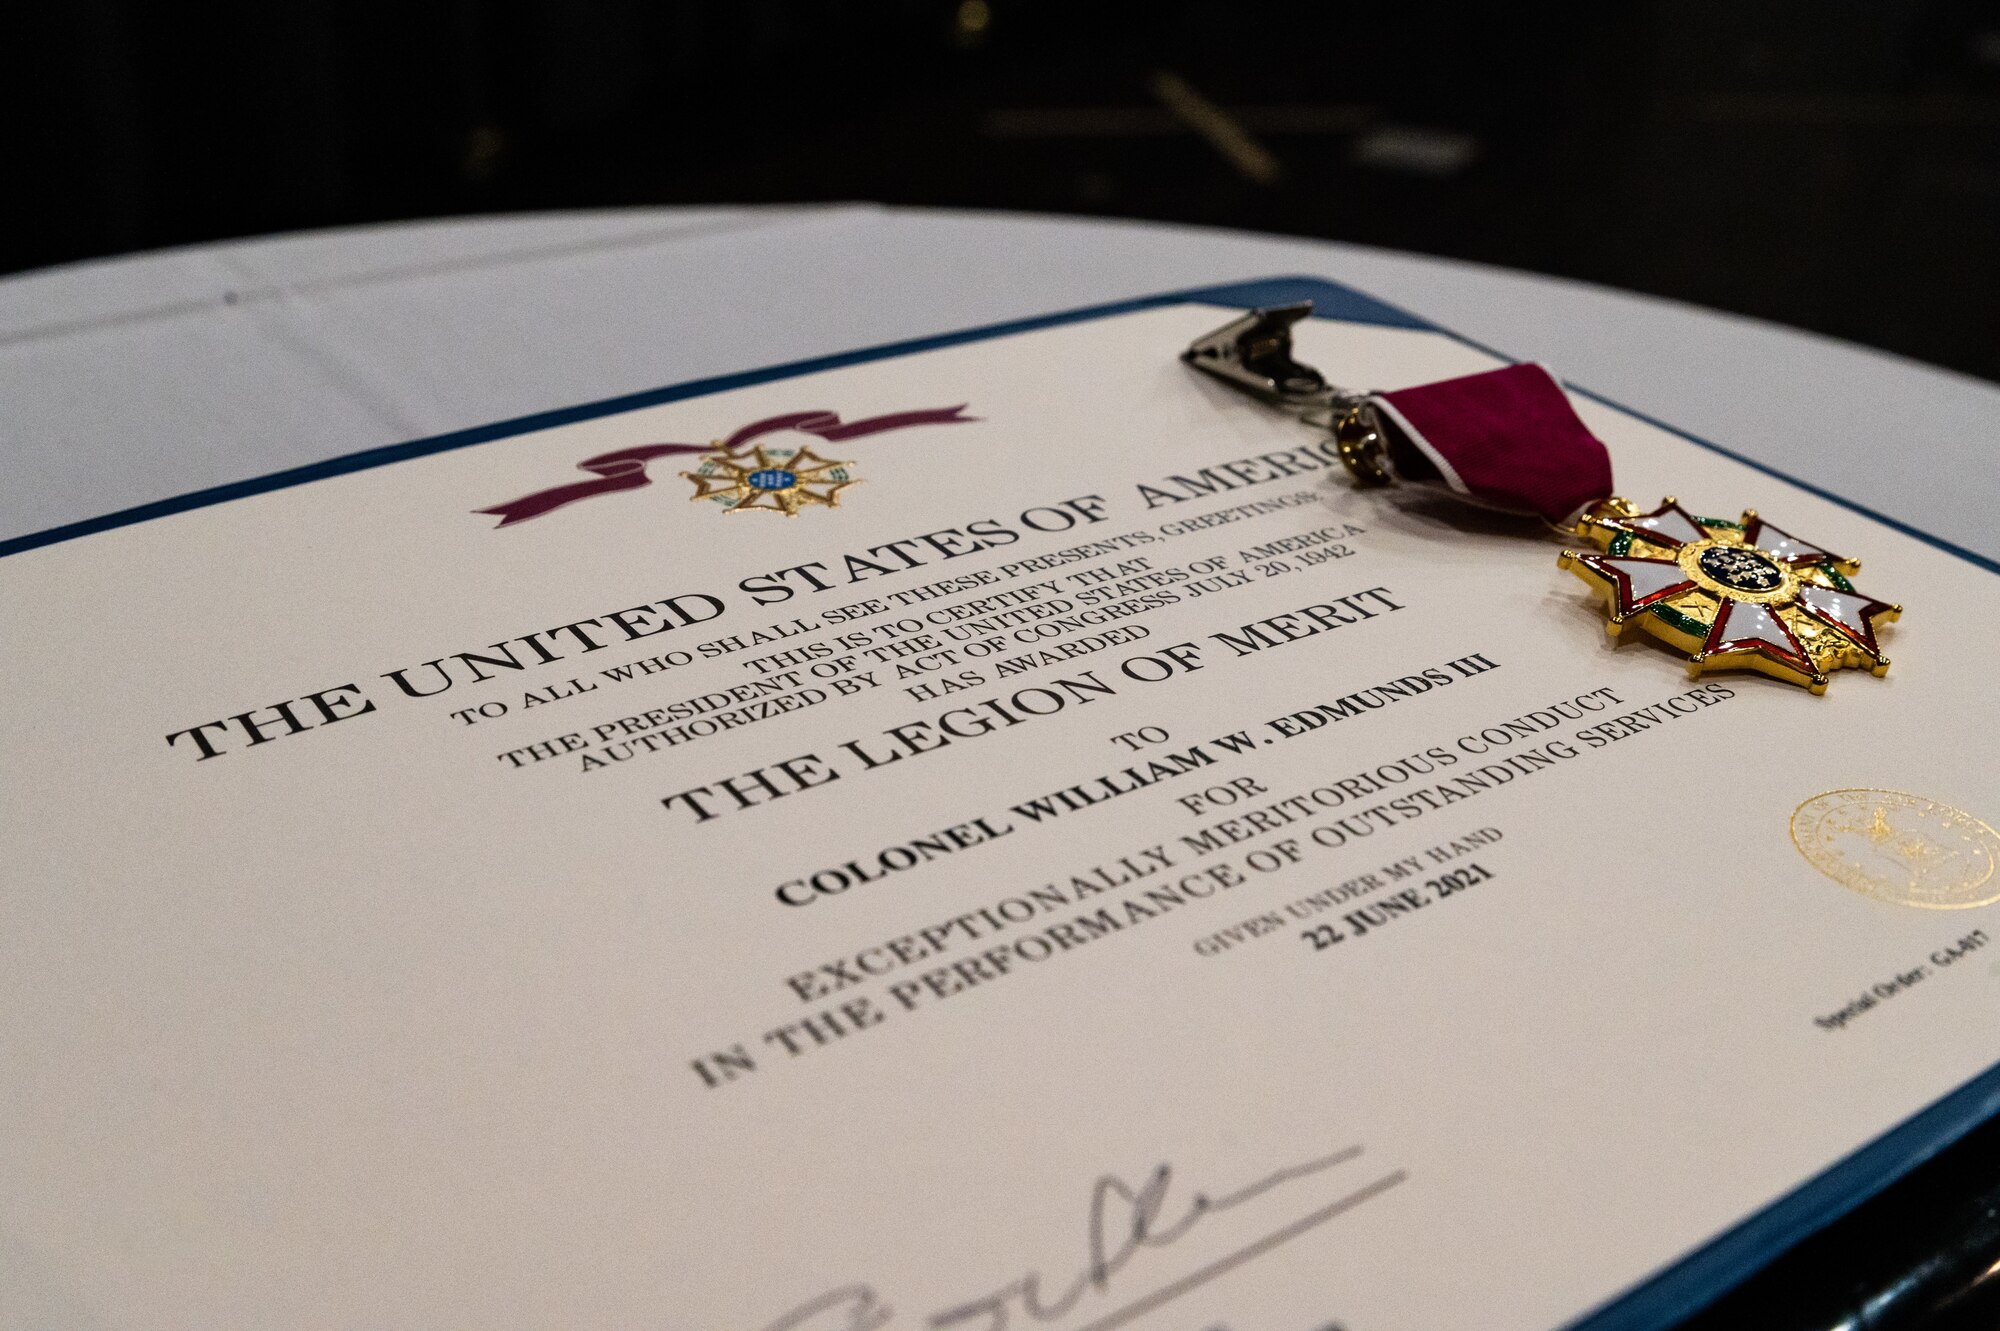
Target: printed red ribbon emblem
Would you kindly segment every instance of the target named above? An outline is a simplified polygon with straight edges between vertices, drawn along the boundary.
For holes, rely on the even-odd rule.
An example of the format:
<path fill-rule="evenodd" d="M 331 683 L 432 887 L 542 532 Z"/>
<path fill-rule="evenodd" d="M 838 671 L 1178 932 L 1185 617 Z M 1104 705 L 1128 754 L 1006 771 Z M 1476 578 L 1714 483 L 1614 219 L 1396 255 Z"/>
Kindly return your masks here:
<path fill-rule="evenodd" d="M 791 429 L 834 442 L 920 425 L 970 423 L 979 419 L 962 415 L 969 403 L 947 408 L 920 409 L 843 422 L 837 413 L 822 410 L 791 413 L 756 421 L 737 430 L 725 440 L 705 444 L 665 443 L 642 445 L 602 454 L 577 463 L 577 469 L 594 474 L 595 478 L 539 491 L 475 512 L 500 516 L 499 528 L 543 515 L 572 503 L 595 496 L 645 487 L 653 482 L 646 469 L 649 461 L 664 456 L 721 452 L 735 456 L 761 436 Z"/>

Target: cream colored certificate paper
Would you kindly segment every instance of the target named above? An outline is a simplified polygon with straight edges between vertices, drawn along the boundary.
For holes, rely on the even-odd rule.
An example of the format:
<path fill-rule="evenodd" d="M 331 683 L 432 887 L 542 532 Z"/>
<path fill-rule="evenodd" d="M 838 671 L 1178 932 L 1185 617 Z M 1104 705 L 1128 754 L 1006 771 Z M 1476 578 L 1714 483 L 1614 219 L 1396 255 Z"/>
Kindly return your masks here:
<path fill-rule="evenodd" d="M 1843 673 L 1823 698 L 1748 674 L 1689 681 L 1669 652 L 1605 639 L 1601 613 L 1545 536 L 1348 484 L 1310 431 L 1189 372 L 1173 353 L 1231 312 L 1183 303 L 869 361 L 507 436 L 104 531 L 0 559 L 7 799 L 0 815 L 0 1323 L 81 1330 L 642 1328 L 740 1331 L 1549 1328 L 1589 1316 L 1985 1072 L 2000 1055 L 1994 909 L 1921 910 L 1841 886 L 1794 847 L 1792 812 L 1823 791 L 1882 788 L 1994 820 L 2000 801 L 1988 733 L 2000 578 L 1880 524 L 1589 400 L 1578 410 L 1614 453 L 1622 494 L 1732 517 L 1742 506 L 1864 564 L 1862 590 L 1905 606 L 1887 679 Z M 1396 387 L 1488 368 L 1493 360 L 1437 332 L 1318 320 L 1300 328 L 1301 354 L 1347 382 Z M 628 454 L 791 416 L 741 476 L 700 453 Z M 838 499 L 785 514 L 729 508 L 794 484 Z M 575 484 L 538 514 L 497 527 L 494 509 Z"/>

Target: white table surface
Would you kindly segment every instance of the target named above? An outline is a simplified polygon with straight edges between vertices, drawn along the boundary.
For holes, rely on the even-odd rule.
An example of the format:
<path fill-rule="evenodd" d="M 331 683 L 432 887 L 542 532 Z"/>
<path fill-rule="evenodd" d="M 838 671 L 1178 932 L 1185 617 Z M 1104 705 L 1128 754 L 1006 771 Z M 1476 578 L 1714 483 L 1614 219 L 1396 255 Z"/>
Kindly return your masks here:
<path fill-rule="evenodd" d="M 1276 275 L 1320 275 L 1356 286 L 1514 356 L 1545 361 L 1568 379 L 1977 552 L 2000 560 L 1999 386 L 1849 344 L 1685 305 L 1555 279 L 1341 244 L 1139 223 L 848 206 L 658 209 L 416 223 L 216 244 L 72 266 L 0 281 L 0 539 L 344 453 L 667 384 L 945 331 L 1176 289 Z"/>

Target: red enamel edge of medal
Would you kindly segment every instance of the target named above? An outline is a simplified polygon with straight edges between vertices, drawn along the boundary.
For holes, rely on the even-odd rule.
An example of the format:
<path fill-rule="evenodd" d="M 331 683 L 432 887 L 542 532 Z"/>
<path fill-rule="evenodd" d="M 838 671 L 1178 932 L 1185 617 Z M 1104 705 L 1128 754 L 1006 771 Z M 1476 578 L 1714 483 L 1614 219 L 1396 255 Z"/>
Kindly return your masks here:
<path fill-rule="evenodd" d="M 1671 514 L 1679 516 L 1701 535 L 1693 539 L 1708 539 L 1708 528 L 1678 503 L 1668 503 L 1653 511 L 1628 518 L 1606 518 L 1602 520 L 1604 524 L 1632 534 L 1636 538 L 1671 548 L 1677 548 L 1688 543 L 1687 538 L 1678 537 L 1637 525 L 1641 520 L 1658 518 Z"/>
<path fill-rule="evenodd" d="M 1624 563 L 1646 563 L 1679 569 L 1676 561 L 1634 556 L 1613 556 L 1605 554 L 1579 553 L 1575 561 L 1589 568 L 1612 584 L 1618 598 L 1617 615 L 1622 618 L 1694 587 L 1695 583 L 1683 576 L 1681 580 L 1641 597 L 1636 596 L 1629 575 L 1616 565 Z"/>
<path fill-rule="evenodd" d="M 1723 598 L 1707 639 L 1700 650 L 1703 658 L 1733 653 L 1755 653 L 1764 655 L 1805 675 L 1818 677 L 1820 672 L 1783 619 L 1765 604 Z M 1790 646 L 1788 650 L 1769 638 L 1759 637 L 1729 638 L 1729 626 L 1739 613 L 1759 615 L 1768 620 Z"/>
<path fill-rule="evenodd" d="M 1807 584 L 1824 591 L 1853 597 L 1862 603 L 1859 613 L 1860 628 L 1841 621 L 1822 611 L 1801 595 L 1795 604 L 1800 611 L 1831 627 L 1872 655 L 1879 658 L 1881 654 L 1872 621 L 1878 616 L 1896 609 L 1893 605 L 1875 600 L 1856 591 L 1843 593 L 1836 588 L 1821 587 L 1817 584 Z"/>
<path fill-rule="evenodd" d="M 1814 546 L 1767 522 L 1761 516 L 1749 520 L 1744 529 L 1745 543 L 1758 548 L 1768 557 L 1782 564 L 1797 566 L 1823 563 L 1836 565 L 1850 562 L 1830 551 Z M 1763 544 L 1760 539 L 1767 531 L 1798 548 L 1799 553 L 1781 554 Z"/>

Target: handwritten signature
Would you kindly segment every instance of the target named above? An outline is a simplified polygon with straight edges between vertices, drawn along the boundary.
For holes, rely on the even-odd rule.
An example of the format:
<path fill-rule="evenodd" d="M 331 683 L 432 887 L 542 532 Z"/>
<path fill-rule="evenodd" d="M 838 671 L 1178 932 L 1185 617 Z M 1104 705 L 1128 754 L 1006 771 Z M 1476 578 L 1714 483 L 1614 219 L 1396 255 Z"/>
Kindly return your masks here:
<path fill-rule="evenodd" d="M 1097 1311 L 1113 1295 L 1114 1278 L 1145 1250 L 1168 1248 L 1183 1239 L 1209 1217 L 1230 1211 L 1289 1184 L 1323 1174 L 1362 1155 L 1358 1144 L 1278 1169 L 1226 1193 L 1194 1192 L 1171 1220 L 1168 1193 L 1175 1176 L 1171 1164 L 1160 1163 L 1137 1188 L 1114 1175 L 1100 1177 L 1092 1188 L 1087 1221 L 1085 1261 L 1074 1277 L 1052 1283 L 1034 1269 L 994 1290 L 931 1313 L 923 1324 L 933 1331 L 963 1327 L 975 1331 L 1005 1331 L 1016 1314 L 1040 1323 L 1055 1322 L 1086 1309 Z M 1076 1331 L 1111 1331 L 1402 1183 L 1407 1174 L 1397 1169 L 1343 1195 L 1244 1246 L 1103 1315 Z M 828 1291 L 785 1313 L 765 1331 L 878 1331 L 895 1320 L 895 1309 L 871 1286 L 857 1282 Z"/>

